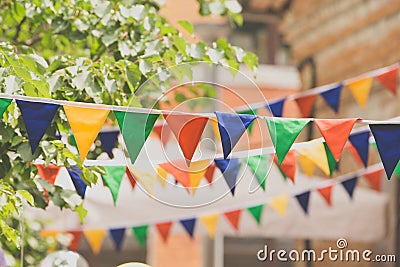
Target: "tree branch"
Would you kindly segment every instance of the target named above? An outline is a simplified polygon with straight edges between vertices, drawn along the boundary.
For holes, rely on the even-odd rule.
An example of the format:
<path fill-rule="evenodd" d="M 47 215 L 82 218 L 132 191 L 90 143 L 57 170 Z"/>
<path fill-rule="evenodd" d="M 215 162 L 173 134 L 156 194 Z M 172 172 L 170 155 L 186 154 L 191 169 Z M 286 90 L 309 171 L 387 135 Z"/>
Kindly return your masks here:
<path fill-rule="evenodd" d="M 18 41 L 16 40 L 18 40 L 22 25 L 26 20 L 26 16 L 24 16 L 24 17 L 21 21 L 17 26 L 16 28 L 16 32 L 13 38 L 13 41 L 16 42 Z"/>

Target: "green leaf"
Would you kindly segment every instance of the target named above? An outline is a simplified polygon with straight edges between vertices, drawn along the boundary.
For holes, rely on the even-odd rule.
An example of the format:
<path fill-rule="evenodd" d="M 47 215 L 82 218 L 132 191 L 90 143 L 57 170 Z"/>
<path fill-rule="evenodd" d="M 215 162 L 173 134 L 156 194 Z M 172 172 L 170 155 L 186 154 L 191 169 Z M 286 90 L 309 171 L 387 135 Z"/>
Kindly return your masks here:
<path fill-rule="evenodd" d="M 74 211 L 77 212 L 78 215 L 80 220 L 80 222 L 82 225 L 87 214 L 87 210 L 83 207 L 83 201 L 80 205 L 76 206 Z"/>
<path fill-rule="evenodd" d="M 192 35 L 194 33 L 194 29 L 193 25 L 189 22 L 185 20 L 180 20 L 179 22 L 178 20 L 178 24 L 185 29 L 188 33 Z"/>
<path fill-rule="evenodd" d="M 17 190 L 16 192 L 20 195 L 32 206 L 34 205 L 34 199 L 33 197 L 28 191 L 24 190 Z"/>
<path fill-rule="evenodd" d="M 258 58 L 254 53 L 248 52 L 247 52 L 243 58 L 243 62 L 253 71 L 255 71 L 257 69 L 258 65 Z"/>

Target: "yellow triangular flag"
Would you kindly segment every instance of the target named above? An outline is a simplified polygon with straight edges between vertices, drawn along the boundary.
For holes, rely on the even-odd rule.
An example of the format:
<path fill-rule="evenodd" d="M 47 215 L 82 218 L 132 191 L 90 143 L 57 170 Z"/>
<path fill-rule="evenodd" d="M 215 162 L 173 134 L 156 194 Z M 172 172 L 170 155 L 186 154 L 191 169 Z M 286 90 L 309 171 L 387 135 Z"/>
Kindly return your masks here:
<path fill-rule="evenodd" d="M 103 243 L 106 231 L 103 229 L 93 229 L 89 230 L 84 230 L 84 234 L 94 254 L 98 254 L 100 251 L 102 244 Z"/>
<path fill-rule="evenodd" d="M 221 141 L 220 136 L 219 128 L 218 126 L 218 122 L 216 118 L 210 118 L 209 120 L 210 122 L 215 135 L 218 141 Z"/>
<path fill-rule="evenodd" d="M 200 220 L 204 225 L 207 231 L 210 238 L 214 238 L 217 226 L 218 220 L 218 214 L 214 214 L 212 215 L 204 216 L 200 217 Z"/>
<path fill-rule="evenodd" d="M 158 176 L 154 171 L 152 165 L 147 168 L 144 166 L 140 166 L 143 168 L 141 168 L 129 166 L 128 167 L 137 180 L 139 186 L 143 186 L 143 187 L 150 197 L 153 197 L 153 195 L 155 184 L 156 177 Z"/>
<path fill-rule="evenodd" d="M 168 172 L 163 169 L 164 168 L 158 167 L 157 168 L 157 179 L 159 183 L 160 183 L 163 188 L 165 188 L 167 180 Z"/>
<path fill-rule="evenodd" d="M 329 166 L 326 154 L 325 148 L 322 141 L 320 140 L 317 139 L 304 143 L 304 147 L 298 148 L 296 149 L 297 153 L 304 156 L 313 162 L 327 175 L 331 175 L 330 174 Z"/>
<path fill-rule="evenodd" d="M 373 78 L 370 77 L 358 80 L 357 80 L 348 84 L 347 86 L 350 90 L 354 98 L 359 105 L 363 108 L 364 108 L 368 99 L 372 83 L 372 79 Z"/>
<path fill-rule="evenodd" d="M 305 156 L 301 155 L 298 155 L 297 158 L 297 160 L 303 171 L 307 176 L 309 178 L 311 178 L 312 177 L 314 172 L 315 166 L 314 162 L 310 160 L 310 159 Z"/>
<path fill-rule="evenodd" d="M 85 158 L 91 146 L 96 138 L 106 119 L 110 110 L 105 110 L 89 108 L 84 108 L 68 106 L 64 106 L 64 110 L 73 133 L 77 144 L 81 160 L 84 161 Z"/>
<path fill-rule="evenodd" d="M 287 195 L 282 195 L 275 198 L 269 202 L 269 206 L 273 208 L 275 210 L 283 217 L 285 217 L 286 213 L 287 206 L 289 198 L 289 196 Z"/>
<path fill-rule="evenodd" d="M 209 164 L 209 160 L 200 160 L 202 161 L 193 162 L 192 161 L 189 169 L 190 173 L 189 172 L 190 180 L 190 186 L 192 191 L 191 191 L 193 195 L 195 194 L 196 190 L 205 174 L 206 170 L 207 171 Z"/>

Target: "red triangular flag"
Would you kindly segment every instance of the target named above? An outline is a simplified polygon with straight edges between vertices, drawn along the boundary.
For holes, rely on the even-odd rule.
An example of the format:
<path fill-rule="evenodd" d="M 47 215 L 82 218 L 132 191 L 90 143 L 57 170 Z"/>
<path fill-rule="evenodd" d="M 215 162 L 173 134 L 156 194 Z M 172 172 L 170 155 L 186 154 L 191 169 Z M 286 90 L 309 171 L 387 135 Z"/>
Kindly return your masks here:
<path fill-rule="evenodd" d="M 50 184 L 54 185 L 56 179 L 61 167 L 53 164 L 49 164 L 46 168 L 44 164 L 36 164 L 36 166 L 38 169 L 38 176 L 49 182 Z"/>
<path fill-rule="evenodd" d="M 234 210 L 236 211 L 232 211 L 224 213 L 225 216 L 235 230 L 238 231 L 239 229 L 239 222 L 241 214 L 242 211 L 240 210 Z"/>
<path fill-rule="evenodd" d="M 125 172 L 128 178 L 131 185 L 132 189 L 134 189 L 136 185 L 136 180 L 134 176 L 130 171 L 128 167 L 127 166 Z"/>
<path fill-rule="evenodd" d="M 184 156 L 187 161 L 187 165 L 189 165 L 195 151 L 199 142 L 204 129 L 208 121 L 208 117 L 195 116 L 191 115 L 173 114 L 164 114 L 164 117 L 173 133 L 177 139 Z"/>
<path fill-rule="evenodd" d="M 318 188 L 317 190 L 320 194 L 325 200 L 330 207 L 332 205 L 331 200 L 331 195 L 333 187 L 333 185 L 330 185 L 322 188 Z"/>
<path fill-rule="evenodd" d="M 165 147 L 169 140 L 171 133 L 171 131 L 167 125 L 157 125 L 153 127 L 153 130 L 154 132 L 160 140 L 163 146 Z"/>
<path fill-rule="evenodd" d="M 360 166 L 364 165 L 363 164 L 362 160 L 354 146 L 349 142 L 350 143 L 347 143 L 346 147 L 347 149 L 352 155 Z"/>
<path fill-rule="evenodd" d="M 205 177 L 209 184 L 212 184 L 213 180 L 213 178 L 216 166 L 213 164 L 209 166 L 205 174 Z"/>
<path fill-rule="evenodd" d="M 379 192 L 382 190 L 382 185 L 383 169 L 380 169 L 378 170 L 366 173 L 363 174 L 363 176 L 371 187 L 373 189 Z"/>
<path fill-rule="evenodd" d="M 302 114 L 302 116 L 306 118 L 310 116 L 311 111 L 315 100 L 316 99 L 316 95 L 314 94 L 310 94 L 312 95 L 306 95 L 298 97 L 295 100 Z"/>
<path fill-rule="evenodd" d="M 165 222 L 167 223 L 162 223 L 156 224 L 156 226 L 161 237 L 163 241 L 164 242 L 166 243 L 167 242 L 170 231 L 172 224 L 172 222 Z"/>
<path fill-rule="evenodd" d="M 378 81 L 390 91 L 395 95 L 397 95 L 397 89 L 398 85 L 397 80 L 398 82 L 398 75 L 399 67 L 398 65 L 391 68 L 385 72 L 380 74 L 375 77 L 377 81 Z"/>
<path fill-rule="evenodd" d="M 80 242 L 82 238 L 83 232 L 81 231 L 69 231 L 67 232 L 73 236 L 73 238 L 69 245 L 69 250 L 73 251 L 77 251 L 79 248 Z"/>
<path fill-rule="evenodd" d="M 352 119 L 315 119 L 314 122 L 318 128 L 325 140 L 327 145 L 331 151 L 336 161 L 338 162 L 344 147 L 356 121 L 360 120 L 352 117 Z"/>
<path fill-rule="evenodd" d="M 183 166 L 182 162 L 176 161 L 173 164 L 168 162 L 160 164 L 159 166 L 169 173 L 183 186 L 189 191 L 189 188 L 191 188 L 190 179 L 190 173 L 186 166 Z"/>
<path fill-rule="evenodd" d="M 281 165 L 278 164 L 278 159 L 275 153 L 274 157 L 274 161 L 278 166 L 283 173 L 294 183 L 295 183 L 296 163 L 295 151 L 294 150 L 290 150 L 286 155 Z"/>

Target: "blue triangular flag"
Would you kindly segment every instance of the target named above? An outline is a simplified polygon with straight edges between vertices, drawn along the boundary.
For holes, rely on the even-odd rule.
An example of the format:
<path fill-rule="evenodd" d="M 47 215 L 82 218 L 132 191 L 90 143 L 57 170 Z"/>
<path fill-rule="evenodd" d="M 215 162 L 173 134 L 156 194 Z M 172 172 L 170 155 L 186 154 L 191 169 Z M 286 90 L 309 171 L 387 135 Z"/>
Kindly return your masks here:
<path fill-rule="evenodd" d="M 194 227 L 195 227 L 196 219 L 194 218 L 190 218 L 192 219 L 180 220 L 180 222 L 190 236 L 191 237 L 193 237 Z"/>
<path fill-rule="evenodd" d="M 116 144 L 120 131 L 116 130 L 118 131 L 108 131 L 100 132 L 98 135 L 101 142 L 101 144 L 103 151 L 107 153 L 110 158 L 113 158 L 113 154 L 112 151 Z"/>
<path fill-rule="evenodd" d="M 77 166 L 72 166 L 72 169 L 67 168 L 67 170 L 70 176 L 76 190 L 76 191 L 82 198 L 83 199 L 85 198 L 85 194 L 87 186 L 87 185 L 82 179 L 79 175 L 83 173 L 82 172 Z"/>
<path fill-rule="evenodd" d="M 323 92 L 320 94 L 328 105 L 336 112 L 334 113 L 338 113 L 340 100 L 341 91 L 343 86 L 343 84 L 342 83 L 327 91 Z"/>
<path fill-rule="evenodd" d="M 356 150 L 362 161 L 365 167 L 367 167 L 368 163 L 369 147 L 369 142 L 370 132 L 368 131 L 363 131 L 365 132 L 354 133 L 349 136 L 349 140 Z"/>
<path fill-rule="evenodd" d="M 396 124 L 370 124 L 369 126 L 373 135 L 374 136 L 378 151 L 380 155 L 387 176 L 389 180 L 400 158 L 400 125 Z"/>
<path fill-rule="evenodd" d="M 284 98 L 273 102 L 266 105 L 266 108 L 271 112 L 273 116 L 278 117 L 282 117 L 283 113 L 283 107 L 286 99 Z"/>
<path fill-rule="evenodd" d="M 110 234 L 115 246 L 116 250 L 119 251 L 121 250 L 122 244 L 125 234 L 125 228 L 114 228 L 116 229 L 111 229 L 109 230 Z"/>
<path fill-rule="evenodd" d="M 218 122 L 218 126 L 220 134 L 224 157 L 226 159 L 243 134 L 246 130 L 249 125 L 253 122 L 256 117 L 255 115 L 239 114 L 231 114 L 227 113 L 215 112 Z"/>
<path fill-rule="evenodd" d="M 351 199 L 353 197 L 353 193 L 356 186 L 358 177 L 354 177 L 354 178 L 349 179 L 341 182 L 346 191 L 349 195 Z"/>
<path fill-rule="evenodd" d="M 302 208 L 307 215 L 308 213 L 308 207 L 309 203 L 310 191 L 306 191 L 308 192 L 305 192 L 295 196 L 299 203 Z"/>
<path fill-rule="evenodd" d="M 21 112 L 27 132 L 31 149 L 32 154 L 34 154 L 38 146 L 40 141 L 51 123 L 60 105 L 54 104 L 43 103 L 37 102 L 31 102 L 20 100 L 16 100 L 18 106 Z"/>
<path fill-rule="evenodd" d="M 215 163 L 223 175 L 223 176 L 231 191 L 232 195 L 234 195 L 237 177 L 239 171 L 240 165 L 239 159 L 235 158 L 231 158 L 233 159 L 215 159 Z"/>

